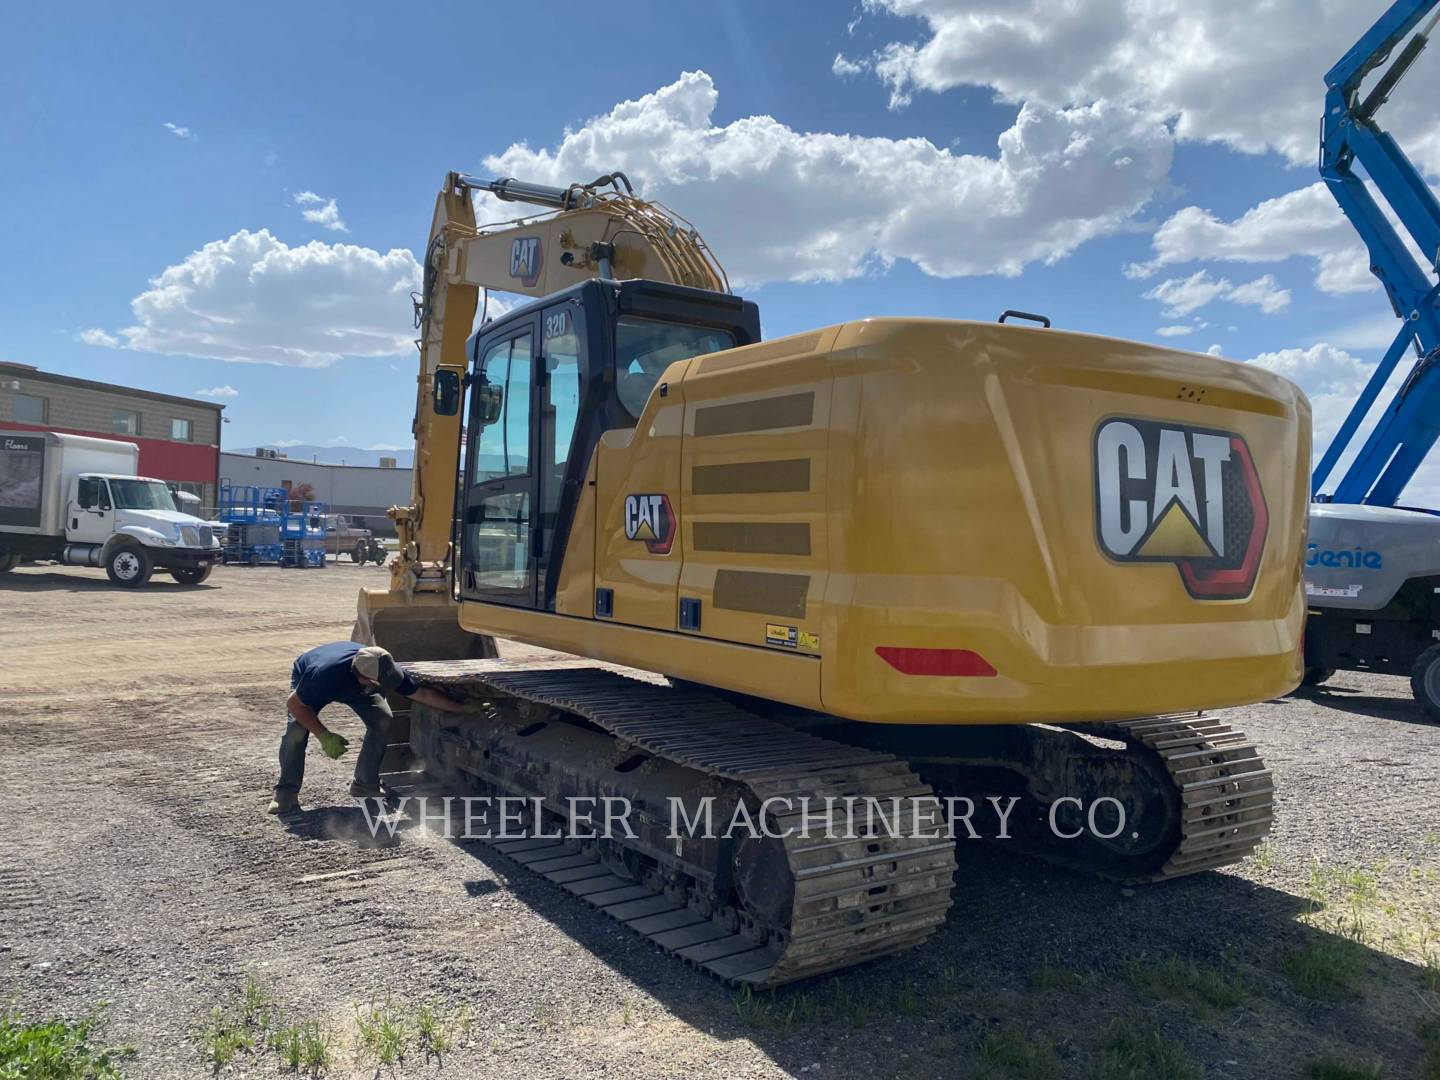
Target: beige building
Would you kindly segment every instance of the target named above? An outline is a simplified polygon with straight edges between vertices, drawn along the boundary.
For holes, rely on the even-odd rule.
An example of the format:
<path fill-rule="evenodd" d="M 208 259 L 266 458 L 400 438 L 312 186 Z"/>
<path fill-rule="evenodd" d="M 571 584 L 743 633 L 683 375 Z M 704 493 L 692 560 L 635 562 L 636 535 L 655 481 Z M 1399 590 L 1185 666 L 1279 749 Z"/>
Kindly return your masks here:
<path fill-rule="evenodd" d="M 29 365 L 0 361 L 0 427 L 12 430 L 43 430 L 108 438 L 135 443 L 140 449 L 140 472 L 198 495 L 206 505 L 213 505 L 217 494 L 223 405 L 215 403 L 46 372 Z"/>

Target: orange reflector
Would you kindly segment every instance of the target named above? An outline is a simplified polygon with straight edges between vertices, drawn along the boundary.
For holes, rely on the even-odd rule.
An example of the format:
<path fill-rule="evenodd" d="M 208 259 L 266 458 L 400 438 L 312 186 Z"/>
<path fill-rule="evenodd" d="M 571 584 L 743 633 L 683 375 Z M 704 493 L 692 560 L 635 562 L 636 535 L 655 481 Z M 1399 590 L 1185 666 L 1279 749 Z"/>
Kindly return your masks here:
<path fill-rule="evenodd" d="M 879 646 L 874 651 L 893 668 L 906 675 L 942 676 L 993 677 L 997 675 L 996 669 L 980 655 L 970 650 L 956 649 L 905 648 Z"/>

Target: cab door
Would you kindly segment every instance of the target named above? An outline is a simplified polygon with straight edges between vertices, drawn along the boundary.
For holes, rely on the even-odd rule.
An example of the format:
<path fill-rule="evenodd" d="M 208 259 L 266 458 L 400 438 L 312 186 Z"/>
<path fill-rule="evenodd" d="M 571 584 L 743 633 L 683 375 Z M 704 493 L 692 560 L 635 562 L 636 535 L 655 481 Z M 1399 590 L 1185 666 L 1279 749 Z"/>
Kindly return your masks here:
<path fill-rule="evenodd" d="M 103 477 L 81 476 L 77 480 L 76 497 L 70 505 L 67 517 L 67 540 L 78 543 L 105 543 L 114 532 L 114 511 L 108 483 Z"/>
<path fill-rule="evenodd" d="M 538 533 L 535 527 L 535 476 L 531 468 L 537 326 L 534 318 L 517 321 L 479 342 L 472 380 L 471 409 L 463 487 L 464 507 L 461 532 L 461 594 L 465 599 L 527 607 L 535 607 L 536 585 L 534 550 Z"/>
<path fill-rule="evenodd" d="M 461 593 L 465 599 L 552 610 L 555 584 L 583 476 L 583 463 L 575 460 L 576 433 L 587 386 L 583 355 L 583 308 L 568 300 L 505 326 L 478 342 L 472 390 L 461 543 Z M 499 409 L 487 417 L 486 404 L 499 390 Z"/>

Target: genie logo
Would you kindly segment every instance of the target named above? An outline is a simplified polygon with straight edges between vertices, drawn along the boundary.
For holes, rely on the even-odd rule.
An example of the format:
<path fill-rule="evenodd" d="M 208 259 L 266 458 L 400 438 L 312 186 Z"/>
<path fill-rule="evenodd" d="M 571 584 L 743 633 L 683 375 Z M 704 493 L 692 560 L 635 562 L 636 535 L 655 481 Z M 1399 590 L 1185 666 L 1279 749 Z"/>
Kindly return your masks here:
<path fill-rule="evenodd" d="M 1253 588 L 1268 529 L 1268 513 L 1257 471 L 1245 440 L 1235 433 L 1139 418 L 1112 418 L 1099 424 L 1094 436 L 1095 522 L 1097 542 L 1106 556 L 1119 563 L 1167 562 L 1175 565 L 1189 594 L 1196 599 L 1214 600 L 1246 598 Z"/>
<path fill-rule="evenodd" d="M 537 283 L 542 264 L 542 249 L 540 236 L 532 236 L 513 239 L 510 263 L 510 277 L 520 279 L 523 286 L 532 287 Z"/>
<path fill-rule="evenodd" d="M 1310 567 L 1340 568 L 1377 570 L 1383 569 L 1383 557 L 1381 552 L 1365 550 L 1359 547 L 1349 550 L 1339 550 L 1321 549 L 1316 543 L 1307 544 L 1305 566 Z"/>

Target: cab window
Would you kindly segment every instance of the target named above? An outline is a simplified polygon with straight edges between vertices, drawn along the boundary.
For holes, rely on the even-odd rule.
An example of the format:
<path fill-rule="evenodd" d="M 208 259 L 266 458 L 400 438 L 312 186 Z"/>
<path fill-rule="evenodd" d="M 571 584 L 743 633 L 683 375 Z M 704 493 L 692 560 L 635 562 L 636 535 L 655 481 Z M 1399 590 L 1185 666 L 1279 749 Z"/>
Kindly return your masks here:
<path fill-rule="evenodd" d="M 631 415 L 638 419 L 654 386 L 672 362 L 736 347 L 735 339 L 730 332 L 714 328 L 665 322 L 622 315 L 616 322 L 616 387 L 621 403 Z"/>
<path fill-rule="evenodd" d="M 503 395 L 500 415 L 496 422 L 480 427 L 477 451 L 474 456 L 471 483 L 481 483 L 510 476 L 522 476 L 529 473 L 530 438 L 530 387 L 533 350 L 532 337 L 529 333 L 497 343 L 488 350 L 480 367 L 480 378 L 492 387 L 498 387 Z"/>
<path fill-rule="evenodd" d="M 78 502 L 81 509 L 110 510 L 111 506 L 107 485 L 103 479 L 96 477 L 83 477 L 79 479 L 78 492 Z"/>

